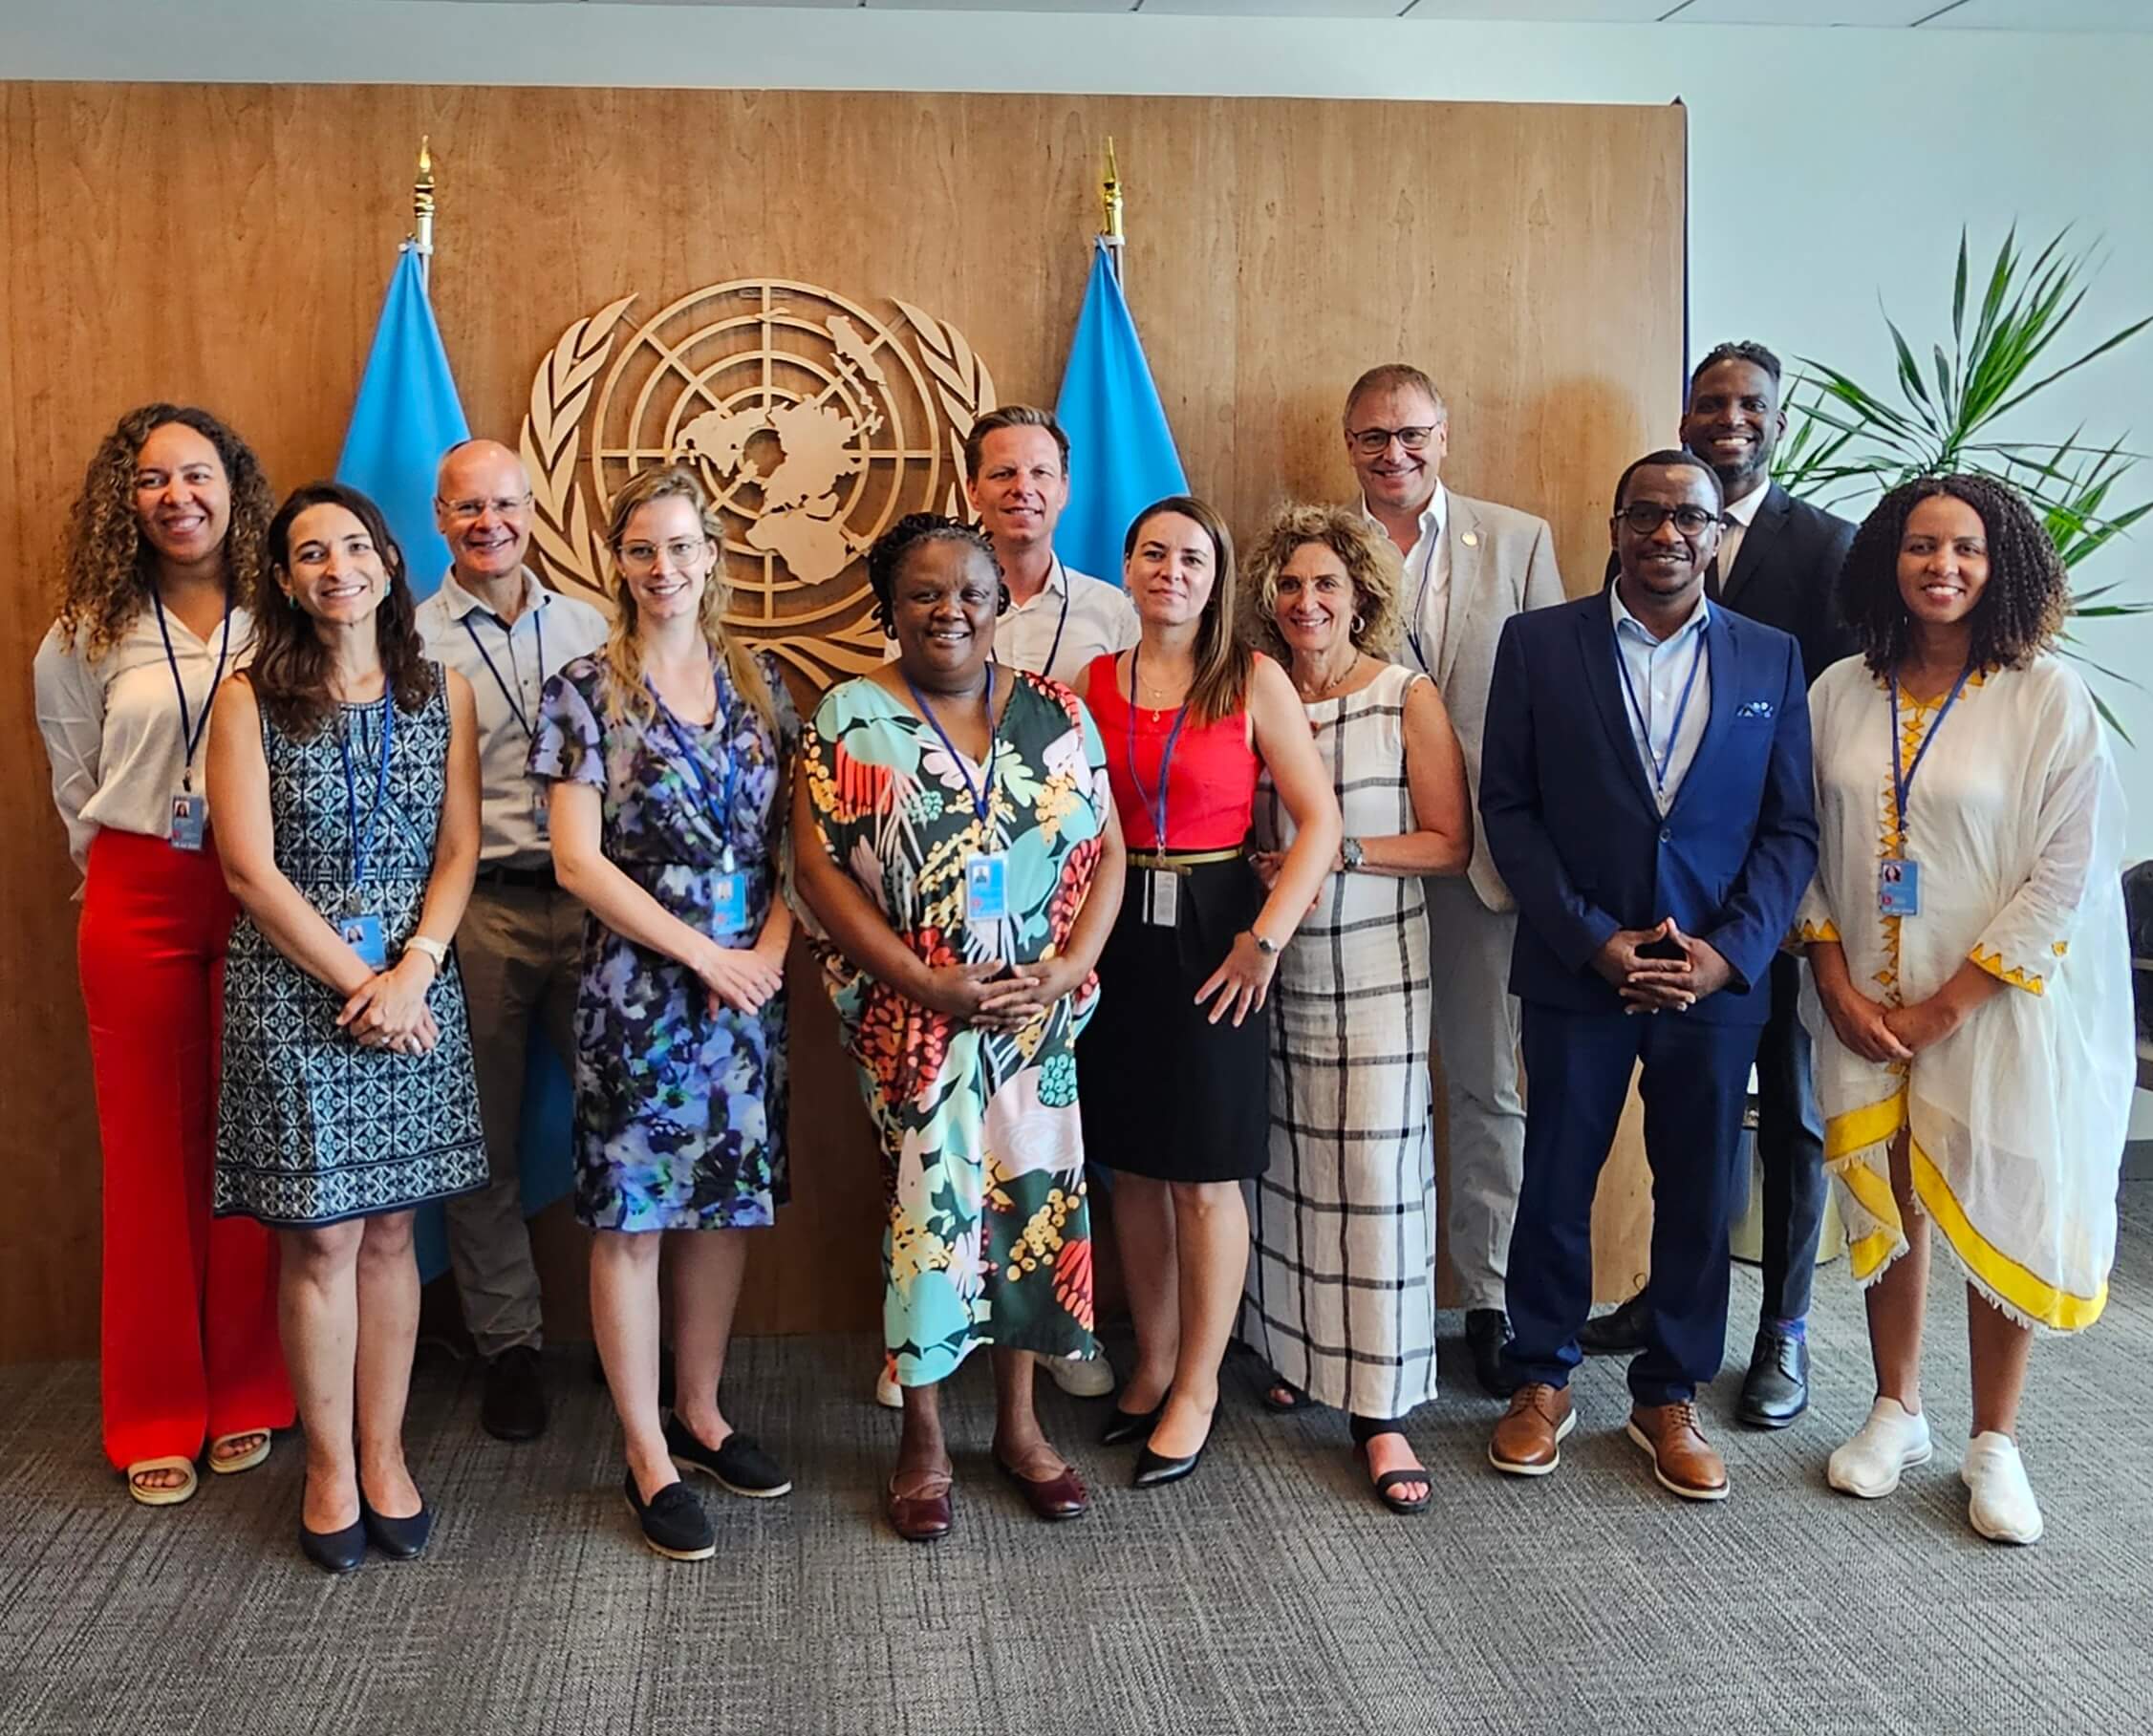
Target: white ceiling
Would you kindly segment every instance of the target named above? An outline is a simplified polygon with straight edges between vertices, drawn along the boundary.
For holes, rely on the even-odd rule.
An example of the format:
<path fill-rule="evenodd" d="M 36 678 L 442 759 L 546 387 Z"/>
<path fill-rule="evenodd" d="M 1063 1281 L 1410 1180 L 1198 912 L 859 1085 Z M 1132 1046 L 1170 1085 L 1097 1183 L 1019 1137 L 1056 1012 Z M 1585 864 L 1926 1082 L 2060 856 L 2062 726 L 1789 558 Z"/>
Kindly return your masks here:
<path fill-rule="evenodd" d="M 844 10 L 914 11 L 978 11 L 1044 13 L 1143 13 L 1259 17 L 1409 18 L 1489 22 L 1650 23 L 2153 33 L 2153 0 L 629 0 L 651 5 L 770 5 Z M 559 0 L 566 5 L 594 0 Z"/>

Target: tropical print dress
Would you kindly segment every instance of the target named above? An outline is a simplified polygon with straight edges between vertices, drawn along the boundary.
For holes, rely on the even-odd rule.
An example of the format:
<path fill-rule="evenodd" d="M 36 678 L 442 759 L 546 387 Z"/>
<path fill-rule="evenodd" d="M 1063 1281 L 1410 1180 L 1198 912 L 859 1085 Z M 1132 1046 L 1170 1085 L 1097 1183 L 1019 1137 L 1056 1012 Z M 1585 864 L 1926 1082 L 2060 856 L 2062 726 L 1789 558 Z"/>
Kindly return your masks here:
<path fill-rule="evenodd" d="M 618 935 L 593 917 L 586 926 L 576 1019 L 575 1118 L 577 1219 L 590 1228 L 626 1232 L 765 1227 L 786 1198 L 786 1008 L 783 990 L 752 1014 L 713 1007 L 707 987 L 683 964 Z M 603 793 L 603 854 L 674 915 L 728 947 L 753 944 L 774 896 L 784 762 L 796 741 L 799 722 L 774 660 L 759 658 L 778 723 L 775 733 L 717 665 L 719 701 L 713 724 L 703 729 L 659 707 L 654 716 L 607 703 L 614 677 L 598 657 L 568 663 L 545 687 L 527 765 L 533 778 L 591 783 Z M 729 848 L 734 871 L 745 876 L 744 918 L 736 928 L 723 921 L 718 900 Z"/>
<path fill-rule="evenodd" d="M 962 1025 L 871 976 L 810 924 L 809 931 L 881 1143 L 887 1201 L 885 1341 L 901 1385 L 938 1382 L 981 1343 L 1066 1359 L 1094 1354 L 1092 1266 L 1073 1042 L 1098 1004 L 1097 976 L 1014 1036 Z M 821 844 L 873 901 L 898 938 L 930 966 L 996 959 L 1023 964 L 1053 956 L 1066 943 L 1094 878 L 1111 802 L 1101 740 L 1089 716 L 1067 688 L 1027 674 L 997 670 L 997 679 L 1015 681 L 985 768 L 960 756 L 898 698 L 865 676 L 829 692 L 804 734 L 799 764 Z M 968 858 L 1005 853 L 1006 919 L 968 924 L 965 878 Z M 971 792 L 984 787 L 989 815 L 981 821 Z"/>

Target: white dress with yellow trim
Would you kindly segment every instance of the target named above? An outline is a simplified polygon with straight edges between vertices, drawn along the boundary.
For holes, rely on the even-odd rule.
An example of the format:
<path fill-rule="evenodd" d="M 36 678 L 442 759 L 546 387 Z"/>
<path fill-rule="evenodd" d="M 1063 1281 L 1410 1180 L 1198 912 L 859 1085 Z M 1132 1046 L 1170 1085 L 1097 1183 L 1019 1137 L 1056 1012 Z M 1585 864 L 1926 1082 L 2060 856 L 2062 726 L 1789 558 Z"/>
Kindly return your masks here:
<path fill-rule="evenodd" d="M 1871 1283 L 1907 1245 L 1889 1180 L 1888 1147 L 1908 1126 L 1914 1192 L 1976 1288 L 2020 1322 L 2068 1333 L 2088 1326 L 2103 1310 L 2117 1231 L 2116 1198 L 2135 1073 L 2127 936 L 2121 890 L 2124 803 L 2101 722 L 2084 680 L 2056 656 L 1972 676 L 1937 731 L 1941 704 L 1917 705 L 1901 694 L 1899 755 L 1905 768 L 1933 729 L 1899 835 L 1890 761 L 1891 695 L 1857 656 L 1832 666 L 1810 694 L 1820 839 L 1819 870 L 1798 917 L 1801 940 L 1838 939 L 1856 986 L 1893 1006 L 1932 997 L 1969 957 L 2011 986 L 1979 1007 L 1959 1030 L 1900 1066 L 1873 1064 L 1841 1044 L 1805 976 L 1802 1015 L 1815 1039 L 1817 1085 L 1857 1280 Z M 1889 856 L 1920 863 L 1920 914 L 1894 918 L 1879 913 L 1879 862 Z"/>

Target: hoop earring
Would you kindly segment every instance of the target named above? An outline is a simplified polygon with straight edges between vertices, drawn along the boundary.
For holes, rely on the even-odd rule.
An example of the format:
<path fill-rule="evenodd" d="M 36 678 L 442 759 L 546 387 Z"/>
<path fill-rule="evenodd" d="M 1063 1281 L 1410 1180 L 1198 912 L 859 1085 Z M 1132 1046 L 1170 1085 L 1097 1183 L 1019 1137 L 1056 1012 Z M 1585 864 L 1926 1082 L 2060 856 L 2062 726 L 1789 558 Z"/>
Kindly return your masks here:
<path fill-rule="evenodd" d="M 1350 634 L 1356 638 L 1365 630 L 1365 620 L 1361 614 L 1357 613 L 1352 616 L 1350 626 Z"/>

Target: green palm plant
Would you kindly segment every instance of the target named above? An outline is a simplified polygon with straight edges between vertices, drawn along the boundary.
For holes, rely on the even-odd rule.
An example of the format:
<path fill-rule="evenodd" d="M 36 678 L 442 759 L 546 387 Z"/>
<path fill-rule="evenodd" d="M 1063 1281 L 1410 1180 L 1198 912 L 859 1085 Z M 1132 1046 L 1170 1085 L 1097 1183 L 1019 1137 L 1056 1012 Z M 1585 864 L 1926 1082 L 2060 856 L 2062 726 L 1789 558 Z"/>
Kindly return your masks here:
<path fill-rule="evenodd" d="M 1851 504 L 1925 475 L 1971 472 L 2004 481 L 2023 493 L 2041 515 L 2070 572 L 2153 511 L 2153 498 L 2122 504 L 2119 493 L 2143 457 L 2121 441 L 2088 441 L 2082 425 L 2054 443 L 2000 439 L 1996 424 L 2048 389 L 2153 327 L 2153 315 L 2134 321 L 2057 366 L 2051 360 L 2082 305 L 2094 269 L 2091 249 L 2069 251 L 2061 230 L 2029 262 L 2018 251 L 2014 226 L 1996 252 L 1969 331 L 1970 264 L 1966 232 L 1962 228 L 1952 289 L 1949 348 L 1936 342 L 1927 373 L 1898 323 L 1884 317 L 1896 352 L 1896 403 L 1835 368 L 1804 355 L 1788 396 L 1791 431 L 1774 458 L 1775 476 L 1789 491 L 1831 507 Z M 2153 612 L 2153 600 L 2124 594 L 2128 580 L 2113 580 L 2074 593 L 2064 650 L 2106 678 L 2135 687 L 2141 683 L 2099 662 L 2086 648 L 2095 624 Z M 2096 694 L 2102 716 L 2128 740 L 2113 710 Z"/>

